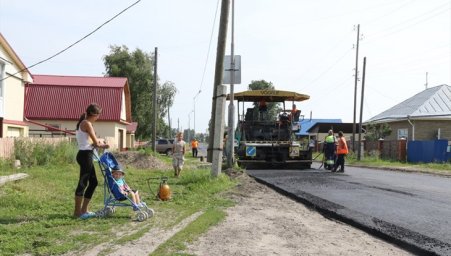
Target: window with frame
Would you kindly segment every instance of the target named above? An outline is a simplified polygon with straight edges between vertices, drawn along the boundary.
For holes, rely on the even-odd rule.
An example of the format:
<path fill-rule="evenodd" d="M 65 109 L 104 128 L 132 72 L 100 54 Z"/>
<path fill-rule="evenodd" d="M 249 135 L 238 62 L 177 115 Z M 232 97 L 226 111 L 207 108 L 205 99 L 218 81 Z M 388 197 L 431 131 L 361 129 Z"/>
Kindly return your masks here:
<path fill-rule="evenodd" d="M 408 137 L 408 129 L 406 128 L 402 128 L 404 129 L 398 129 L 397 135 L 397 139 L 399 140 L 402 139 L 406 139 L 407 141 Z"/>

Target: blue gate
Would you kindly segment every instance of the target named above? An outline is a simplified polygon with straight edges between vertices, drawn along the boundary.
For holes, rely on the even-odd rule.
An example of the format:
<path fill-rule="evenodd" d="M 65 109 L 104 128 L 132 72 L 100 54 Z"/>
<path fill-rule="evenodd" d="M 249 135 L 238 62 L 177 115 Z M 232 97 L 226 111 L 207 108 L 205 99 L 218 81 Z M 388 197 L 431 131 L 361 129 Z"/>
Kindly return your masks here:
<path fill-rule="evenodd" d="M 448 140 L 434 140 L 432 141 L 408 141 L 407 150 L 407 161 L 415 163 L 419 162 L 426 163 L 437 162 L 441 163 L 442 162 L 447 162 L 450 154 L 447 153 L 448 145 Z"/>

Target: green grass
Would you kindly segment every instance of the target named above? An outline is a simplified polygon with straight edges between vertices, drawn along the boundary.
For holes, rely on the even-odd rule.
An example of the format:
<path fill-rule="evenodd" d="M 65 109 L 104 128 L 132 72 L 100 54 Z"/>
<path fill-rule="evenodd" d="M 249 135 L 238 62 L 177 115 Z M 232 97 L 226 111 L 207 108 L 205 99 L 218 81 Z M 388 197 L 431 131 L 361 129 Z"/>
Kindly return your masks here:
<path fill-rule="evenodd" d="M 397 168 L 407 170 L 424 172 L 428 173 L 432 173 L 451 174 L 451 162 L 443 163 L 405 163 L 397 161 L 383 160 L 378 157 L 374 156 L 366 156 L 358 162 L 356 155 L 351 152 L 351 153 L 346 156 L 346 164 L 364 166 L 370 167 L 385 168 Z M 314 153 L 315 161 L 322 161 L 323 157 L 321 153 Z"/>
<path fill-rule="evenodd" d="M 404 163 L 397 161 L 393 161 L 385 160 L 375 157 L 365 156 L 361 161 L 357 161 L 355 157 L 351 156 L 346 159 L 347 164 L 361 165 L 364 166 L 384 168 L 398 168 L 402 169 L 409 170 L 434 173 L 444 173 L 451 174 L 451 163 Z"/>
<path fill-rule="evenodd" d="M 83 250 L 104 242 L 124 243 L 138 238 L 154 227 L 168 228 L 172 227 L 191 214 L 201 211 L 205 213 L 200 217 L 185 230 L 176 235 L 175 243 L 168 243 L 161 246 L 157 255 L 163 255 L 167 252 L 179 251 L 183 246 L 183 241 L 191 241 L 196 236 L 204 231 L 209 225 L 213 225 L 224 217 L 223 209 L 232 205 L 231 201 L 220 196 L 222 191 L 226 191 L 235 186 L 236 182 L 224 175 L 214 178 L 210 177 L 210 170 L 199 170 L 188 167 L 195 164 L 196 159 L 188 159 L 186 168 L 179 179 L 171 178 L 173 170 L 149 170 L 135 169 L 130 166 L 127 170 L 126 181 L 131 187 L 139 190 L 143 199 L 156 213 L 154 217 L 138 224 L 132 220 L 133 214 L 131 207 L 119 207 L 112 216 L 102 219 L 97 218 L 84 221 L 72 218 L 75 186 L 78 180 L 79 168 L 75 163 L 43 166 L 26 168 L 19 170 L 30 175 L 27 179 L 8 183 L 1 187 L 0 194 L 0 251 L 2 255 L 16 255 L 20 254 L 41 255 L 58 255 L 73 251 Z M 162 176 L 169 176 L 168 182 L 173 193 L 172 200 L 163 202 L 155 200 L 155 194 Z M 96 171 L 99 180 L 99 184 L 90 205 L 91 210 L 100 210 L 103 206 L 103 180 L 97 164 Z M 118 237 L 118 230 L 129 230 L 133 231 Z M 166 161 L 170 161 L 169 157 L 162 157 Z"/>

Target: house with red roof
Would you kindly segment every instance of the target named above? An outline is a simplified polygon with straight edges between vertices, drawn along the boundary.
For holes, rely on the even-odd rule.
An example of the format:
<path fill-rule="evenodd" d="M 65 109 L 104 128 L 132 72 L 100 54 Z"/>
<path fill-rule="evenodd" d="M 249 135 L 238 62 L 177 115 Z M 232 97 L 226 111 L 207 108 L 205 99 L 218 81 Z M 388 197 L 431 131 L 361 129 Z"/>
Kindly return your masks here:
<path fill-rule="evenodd" d="M 41 136 L 58 135 L 62 133 L 72 135 L 75 131 L 77 122 L 86 109 L 89 104 L 96 103 L 102 107 L 102 113 L 97 121 L 93 124 L 98 137 L 106 139 L 113 149 L 123 149 L 129 147 L 134 147 L 134 134 L 133 129 L 130 129 L 131 121 L 131 100 L 128 81 L 125 77 L 100 77 L 78 76 L 33 75 L 33 82 L 27 83 L 25 87 L 24 119 L 29 123 L 29 136 Z"/>
<path fill-rule="evenodd" d="M 0 138 L 13 137 L 24 137 L 28 136 L 28 124 L 24 120 L 24 98 L 25 84 L 32 82 L 32 76 L 24 64 L 0 32 Z"/>

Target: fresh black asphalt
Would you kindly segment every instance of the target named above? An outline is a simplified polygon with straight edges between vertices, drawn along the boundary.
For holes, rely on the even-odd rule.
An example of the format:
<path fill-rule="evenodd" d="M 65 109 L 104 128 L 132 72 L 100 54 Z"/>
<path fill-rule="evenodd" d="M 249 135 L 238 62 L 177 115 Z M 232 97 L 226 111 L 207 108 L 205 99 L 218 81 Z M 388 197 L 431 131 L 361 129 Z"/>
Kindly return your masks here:
<path fill-rule="evenodd" d="M 323 169 L 314 169 L 320 166 L 315 164 L 311 170 L 276 170 L 272 169 L 256 170 L 247 170 L 247 173 L 259 181 L 296 200 L 314 208 L 327 217 L 336 219 L 352 225 L 384 239 L 418 255 L 451 255 L 451 178 L 427 174 L 392 171 L 353 167 L 346 167 L 346 173 L 332 173 Z"/>

